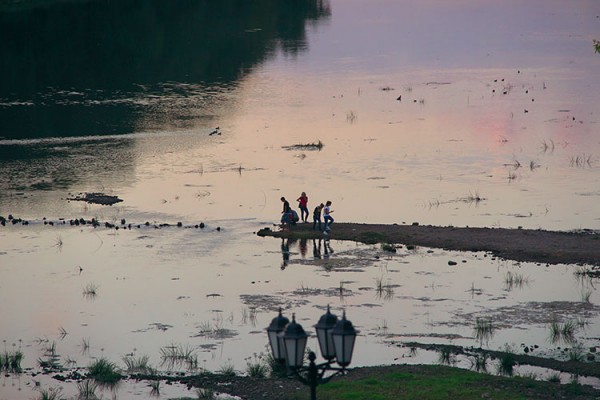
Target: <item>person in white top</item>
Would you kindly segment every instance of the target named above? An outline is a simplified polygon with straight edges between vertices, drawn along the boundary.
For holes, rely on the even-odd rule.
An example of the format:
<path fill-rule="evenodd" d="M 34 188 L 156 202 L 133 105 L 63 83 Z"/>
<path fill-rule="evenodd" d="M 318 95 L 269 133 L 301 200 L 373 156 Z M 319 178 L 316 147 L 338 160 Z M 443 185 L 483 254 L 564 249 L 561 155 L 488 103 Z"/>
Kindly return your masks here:
<path fill-rule="evenodd" d="M 331 217 L 331 213 L 333 213 L 333 210 L 331 210 L 332 201 L 327 201 L 324 208 L 323 207 L 323 212 L 324 218 L 323 216 L 324 222 L 324 234 L 328 234 L 326 233 L 330 230 L 330 226 L 334 221 L 335 220 Z"/>

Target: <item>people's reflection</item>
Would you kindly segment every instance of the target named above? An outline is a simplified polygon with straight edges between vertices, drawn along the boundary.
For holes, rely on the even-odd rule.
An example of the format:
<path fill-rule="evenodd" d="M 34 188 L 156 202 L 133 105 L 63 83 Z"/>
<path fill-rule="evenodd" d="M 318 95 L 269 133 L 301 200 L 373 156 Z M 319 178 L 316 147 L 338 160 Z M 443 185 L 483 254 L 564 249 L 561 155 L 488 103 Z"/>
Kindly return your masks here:
<path fill-rule="evenodd" d="M 282 238 L 281 247 L 282 256 L 283 260 L 281 265 L 281 269 L 284 270 L 288 265 L 290 257 L 289 244 L 289 240 L 287 239 Z"/>
<path fill-rule="evenodd" d="M 323 258 L 328 259 L 331 253 L 332 255 L 334 251 L 332 248 L 330 244 L 330 240 L 329 239 L 325 239 L 324 242 L 324 253 Z"/>
<path fill-rule="evenodd" d="M 307 240 L 306 238 L 302 238 L 300 239 L 299 248 L 302 258 L 304 258 L 306 257 L 307 249 Z"/>
<path fill-rule="evenodd" d="M 321 259 L 321 239 L 318 239 L 318 247 L 317 244 L 317 240 L 315 239 L 313 239 L 313 257 L 316 259 Z"/>

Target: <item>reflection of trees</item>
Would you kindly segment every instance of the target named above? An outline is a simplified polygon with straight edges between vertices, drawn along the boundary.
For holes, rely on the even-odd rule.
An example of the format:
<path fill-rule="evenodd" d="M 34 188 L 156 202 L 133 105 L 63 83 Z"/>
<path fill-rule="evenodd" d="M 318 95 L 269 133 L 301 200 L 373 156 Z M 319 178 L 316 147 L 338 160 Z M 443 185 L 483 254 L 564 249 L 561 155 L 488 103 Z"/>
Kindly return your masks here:
<path fill-rule="evenodd" d="M 249 2 L 245 0 L 187 0 L 173 1 L 151 0 L 122 0 L 118 1 L 98 1 L 42 2 L 46 6 L 32 7 L 0 6 L 0 104 L 0 119 L 14 121 L 3 136 L 12 138 L 132 132 L 136 126 L 136 119 L 148 109 L 156 112 L 156 104 L 147 100 L 166 92 L 171 100 L 177 96 L 198 98 L 195 106 L 205 106 L 212 92 L 234 87 L 236 81 L 252 68 L 277 52 L 296 53 L 306 48 L 305 26 L 307 21 L 315 21 L 330 14 L 326 0 L 281 1 L 265 0 Z M 25 106 L 14 102 L 28 102 Z"/>

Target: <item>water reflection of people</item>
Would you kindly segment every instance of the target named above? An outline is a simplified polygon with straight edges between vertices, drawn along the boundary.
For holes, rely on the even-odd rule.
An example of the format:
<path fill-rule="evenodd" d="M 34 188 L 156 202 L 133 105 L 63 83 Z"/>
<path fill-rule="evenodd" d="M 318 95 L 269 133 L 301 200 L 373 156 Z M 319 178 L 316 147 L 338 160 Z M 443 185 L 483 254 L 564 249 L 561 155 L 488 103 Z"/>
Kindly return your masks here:
<path fill-rule="evenodd" d="M 307 249 L 307 240 L 306 238 L 302 238 L 300 239 L 299 248 L 302 258 L 304 258 L 306 257 Z"/>
<path fill-rule="evenodd" d="M 282 271 L 284 269 L 288 266 L 290 257 L 289 244 L 289 240 L 287 239 L 282 238 L 281 247 L 282 256 L 283 260 L 281 266 Z"/>
<path fill-rule="evenodd" d="M 328 259 L 331 253 L 332 255 L 334 251 L 332 248 L 330 244 L 330 240 L 329 239 L 325 239 L 324 244 L 324 253 L 323 258 Z"/>
<path fill-rule="evenodd" d="M 318 239 L 318 247 L 317 244 L 317 240 L 315 239 L 313 239 L 313 257 L 316 259 L 321 259 L 321 244 L 322 240 L 320 239 Z"/>

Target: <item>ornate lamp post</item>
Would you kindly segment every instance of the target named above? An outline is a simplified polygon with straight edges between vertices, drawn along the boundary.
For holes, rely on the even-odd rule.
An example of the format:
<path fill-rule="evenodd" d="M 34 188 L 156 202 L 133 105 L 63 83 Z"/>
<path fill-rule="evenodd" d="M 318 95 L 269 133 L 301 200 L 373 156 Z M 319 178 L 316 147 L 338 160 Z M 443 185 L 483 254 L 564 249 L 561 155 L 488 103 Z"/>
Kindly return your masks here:
<path fill-rule="evenodd" d="M 274 318 L 267 329 L 270 346 L 275 360 L 281 363 L 285 363 L 290 371 L 302 382 L 310 387 L 311 400 L 316 400 L 316 388 L 318 384 L 326 383 L 336 375 L 344 373 L 351 361 L 357 332 L 350 321 L 346 320 L 345 311 L 341 320 L 331 313 L 328 305 L 327 313 L 323 315 L 315 326 L 321 354 L 326 362 L 319 364 L 315 364 L 316 354 L 311 351 L 308 356 L 309 366 L 304 366 L 304 357 L 308 336 L 301 325 L 296 322 L 293 314 L 291 322 L 283 316 L 280 308 L 278 317 Z M 324 377 L 327 371 L 335 371 L 330 376 Z M 340 367 L 332 366 L 335 361 Z M 302 375 L 306 371 L 306 376 Z"/>

